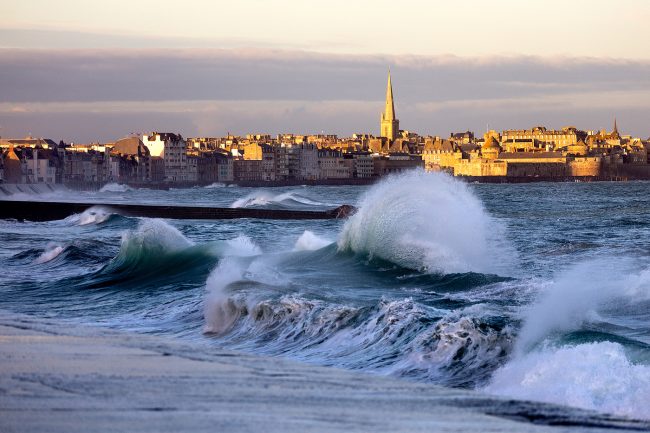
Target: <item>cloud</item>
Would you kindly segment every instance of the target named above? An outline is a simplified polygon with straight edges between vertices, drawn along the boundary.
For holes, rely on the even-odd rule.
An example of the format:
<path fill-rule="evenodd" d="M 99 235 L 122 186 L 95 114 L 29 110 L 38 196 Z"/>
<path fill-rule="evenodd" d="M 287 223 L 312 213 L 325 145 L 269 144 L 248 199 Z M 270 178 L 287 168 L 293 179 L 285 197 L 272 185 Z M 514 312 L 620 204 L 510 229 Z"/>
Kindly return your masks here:
<path fill-rule="evenodd" d="M 307 131 L 346 134 L 357 132 L 375 132 L 384 94 L 387 67 L 391 68 L 397 108 L 402 127 L 423 133 L 443 135 L 458 129 L 482 130 L 487 122 L 498 128 L 518 128 L 541 124 L 556 128 L 570 123 L 586 129 L 609 126 L 614 115 L 619 117 L 621 126 L 634 135 L 648 136 L 647 119 L 650 115 L 650 62 L 600 58 L 512 56 L 489 56 L 485 57 L 350 55 L 256 48 L 256 49 L 100 49 L 66 50 L 0 49 L 0 123 L 2 135 L 41 131 L 43 135 L 79 141 L 112 140 L 134 130 L 177 130 L 185 135 L 257 132 Z"/>

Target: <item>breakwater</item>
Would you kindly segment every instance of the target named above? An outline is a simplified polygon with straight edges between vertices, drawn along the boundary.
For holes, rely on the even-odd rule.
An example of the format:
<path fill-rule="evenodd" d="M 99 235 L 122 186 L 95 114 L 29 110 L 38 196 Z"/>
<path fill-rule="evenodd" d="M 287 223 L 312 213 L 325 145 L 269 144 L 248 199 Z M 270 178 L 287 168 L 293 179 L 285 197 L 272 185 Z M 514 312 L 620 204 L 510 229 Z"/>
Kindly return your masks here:
<path fill-rule="evenodd" d="M 355 207 L 348 205 L 343 205 L 333 209 L 322 211 L 251 208 L 234 208 L 191 206 L 145 205 L 109 203 L 86 203 L 64 202 L 34 201 L 20 201 L 0 200 L 0 219 L 11 219 L 33 221 L 49 221 L 63 219 L 72 215 L 82 213 L 92 208 L 100 208 L 106 211 L 126 216 L 137 217 L 182 219 L 235 219 L 244 218 L 289 220 L 330 219 L 345 218 L 354 213 Z"/>

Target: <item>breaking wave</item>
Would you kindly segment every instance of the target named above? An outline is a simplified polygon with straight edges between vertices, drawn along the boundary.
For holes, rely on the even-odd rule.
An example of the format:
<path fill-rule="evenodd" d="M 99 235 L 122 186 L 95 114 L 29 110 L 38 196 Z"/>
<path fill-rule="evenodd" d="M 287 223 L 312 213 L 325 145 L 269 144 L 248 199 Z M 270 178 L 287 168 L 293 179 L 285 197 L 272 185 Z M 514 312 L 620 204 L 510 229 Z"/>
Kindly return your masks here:
<path fill-rule="evenodd" d="M 231 204 L 231 208 L 265 207 L 272 208 L 303 208 L 326 207 L 332 207 L 337 205 L 329 203 L 321 202 L 310 198 L 293 191 L 284 192 L 279 194 L 264 190 L 259 190 L 249 194 L 246 196 L 237 200 Z"/>
<path fill-rule="evenodd" d="M 109 220 L 115 213 L 109 208 L 104 206 L 92 206 L 91 208 L 87 209 L 80 214 L 76 214 L 64 219 L 73 224 L 78 225 L 85 226 L 83 225 L 99 224 L 103 223 Z"/>
<path fill-rule="evenodd" d="M 134 190 L 133 189 L 127 185 L 123 184 L 113 183 L 109 183 L 105 185 L 98 191 L 101 192 L 122 193 L 130 191 Z"/>
<path fill-rule="evenodd" d="M 371 258 L 378 257 L 408 268 L 434 273 L 475 272 L 496 272 L 500 263 L 513 254 L 506 250 L 501 234 L 479 200 L 465 184 L 445 174 L 416 170 L 401 175 L 393 176 L 371 188 L 362 198 L 357 213 L 346 222 L 338 242 L 339 248 L 365 254 Z"/>
<path fill-rule="evenodd" d="M 355 306 L 328 302 L 318 299 L 308 299 L 296 294 L 286 294 L 276 298 L 261 297 L 252 292 L 236 292 L 242 283 L 242 274 L 231 260 L 210 277 L 207 282 L 211 294 L 206 304 L 204 333 L 217 335 L 232 348 L 273 355 L 291 356 L 296 359 L 323 364 L 427 381 L 453 386 L 470 387 L 487 382 L 491 372 L 504 362 L 512 341 L 511 331 L 487 317 L 457 314 L 450 315 L 407 299 L 395 300 L 382 299 L 379 303 L 367 306 Z"/>
<path fill-rule="evenodd" d="M 490 383 L 484 390 L 489 393 L 520 399 L 541 401 L 633 417 L 650 419 L 650 366 L 640 365 L 631 362 L 620 344 L 609 342 L 599 342 L 574 346 L 552 347 L 547 346 L 516 358 L 495 372 Z"/>
<path fill-rule="evenodd" d="M 227 185 L 223 183 L 216 182 L 211 184 L 203 187 L 205 189 L 214 189 L 223 188 L 227 186 Z"/>
<path fill-rule="evenodd" d="M 35 264 L 41 264 L 49 262 L 53 260 L 61 254 L 65 249 L 65 247 L 59 244 L 55 243 L 49 243 L 45 249 L 33 262 Z"/>
<path fill-rule="evenodd" d="M 305 230 L 295 243 L 294 250 L 299 251 L 312 251 L 320 249 L 325 247 L 333 243 L 333 241 L 330 241 L 315 234 L 311 231 Z"/>
<path fill-rule="evenodd" d="M 650 299 L 650 269 L 635 270 L 634 260 L 608 257 L 579 263 L 560 273 L 555 279 L 540 287 L 539 299 L 523 310 L 523 323 L 509 361 L 494 373 L 485 391 L 494 394 L 517 398 L 547 402 L 627 416 L 650 418 L 650 410 L 647 404 L 650 399 L 650 367 L 646 356 L 641 356 L 635 363 L 634 354 L 648 345 L 634 338 L 646 332 L 644 324 L 638 330 L 636 321 L 648 316 L 647 304 Z M 617 335 L 609 333 L 616 329 L 621 334 Z"/>

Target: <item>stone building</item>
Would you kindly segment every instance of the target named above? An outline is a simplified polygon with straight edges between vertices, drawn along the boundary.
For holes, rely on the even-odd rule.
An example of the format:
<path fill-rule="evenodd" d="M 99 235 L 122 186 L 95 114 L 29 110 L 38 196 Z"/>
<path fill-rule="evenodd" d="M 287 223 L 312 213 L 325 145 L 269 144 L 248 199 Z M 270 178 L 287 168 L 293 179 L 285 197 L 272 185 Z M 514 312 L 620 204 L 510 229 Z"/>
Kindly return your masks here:
<path fill-rule="evenodd" d="M 319 150 L 316 144 L 310 143 L 305 143 L 295 147 L 292 150 L 298 155 L 298 175 L 297 179 L 304 180 L 316 180 L 320 178 L 319 155 Z"/>
<path fill-rule="evenodd" d="M 406 154 L 394 154 L 392 155 L 379 157 L 373 159 L 373 171 L 375 176 L 383 176 L 391 174 L 401 173 L 405 171 L 424 167 L 424 161 L 419 157 L 412 157 Z"/>
<path fill-rule="evenodd" d="M 45 149 L 38 147 L 21 147 L 19 157 L 22 167 L 23 183 L 48 183 L 52 184 L 56 183 L 60 176 L 58 172 L 61 165 L 56 149 Z"/>
<path fill-rule="evenodd" d="M 152 181 L 152 168 L 150 152 L 149 148 L 137 137 L 127 137 L 117 141 L 112 147 L 109 152 L 110 162 L 110 180 L 116 182 L 135 182 L 140 183 Z"/>
<path fill-rule="evenodd" d="M 233 162 L 233 173 L 234 181 L 262 181 L 262 160 L 255 160 L 235 159 Z"/>
<path fill-rule="evenodd" d="M 459 145 L 462 144 L 470 144 L 475 142 L 475 138 L 474 133 L 468 130 L 468 131 L 463 132 L 451 133 L 450 136 L 449 141 Z"/>
<path fill-rule="evenodd" d="M 498 158 L 500 153 L 502 149 L 498 142 L 493 136 L 489 136 L 481 147 L 481 154 L 483 158 L 490 160 L 494 160 Z"/>
<path fill-rule="evenodd" d="M 234 180 L 234 175 L 233 158 L 228 155 L 217 151 L 207 152 L 201 154 L 197 161 L 197 172 L 198 182 L 203 183 L 226 182 L 230 182 Z"/>
<path fill-rule="evenodd" d="M 114 160 L 115 167 L 110 165 L 110 157 L 106 153 L 93 150 L 82 151 L 66 150 L 63 157 L 63 183 L 70 185 L 80 185 L 90 183 L 104 183 L 110 180 L 118 182 L 119 173 L 130 173 L 132 170 L 132 163 L 119 157 Z M 118 167 L 121 163 L 122 167 Z"/>
<path fill-rule="evenodd" d="M 322 149 L 318 151 L 318 159 L 320 170 L 320 179 L 347 179 L 352 177 L 352 170 L 351 165 L 346 162 L 341 151 L 329 149 Z"/>
<path fill-rule="evenodd" d="M 167 182 L 190 182 L 195 181 L 195 172 L 190 173 L 187 156 L 187 144 L 180 134 L 152 132 L 150 135 L 144 135 L 142 140 L 144 144 L 149 149 L 151 157 L 162 157 L 164 164 L 164 180 Z"/>
<path fill-rule="evenodd" d="M 352 162 L 351 166 L 352 170 L 352 178 L 372 178 L 374 175 L 374 165 L 373 158 L 371 154 L 367 152 L 352 152 L 343 154 L 344 160 L 348 160 Z"/>
<path fill-rule="evenodd" d="M 422 157 L 424 165 L 426 171 L 445 171 L 453 173 L 453 168 L 459 159 L 462 159 L 462 152 L 458 151 L 456 145 L 450 140 L 441 139 L 438 137 L 426 137 Z"/>
<path fill-rule="evenodd" d="M 537 126 L 527 130 L 504 130 L 501 134 L 501 142 L 504 149 L 509 152 L 525 151 L 526 152 L 539 150 L 540 151 L 547 151 L 563 147 L 577 144 L 579 137 L 579 131 L 573 127 L 566 127 L 561 130 L 549 130 L 543 126 Z"/>
<path fill-rule="evenodd" d="M 3 155 L 4 175 L 4 181 L 7 183 L 25 183 L 25 178 L 23 174 L 23 169 L 22 164 L 20 158 L 16 152 L 16 151 L 12 144 L 8 149 Z"/>

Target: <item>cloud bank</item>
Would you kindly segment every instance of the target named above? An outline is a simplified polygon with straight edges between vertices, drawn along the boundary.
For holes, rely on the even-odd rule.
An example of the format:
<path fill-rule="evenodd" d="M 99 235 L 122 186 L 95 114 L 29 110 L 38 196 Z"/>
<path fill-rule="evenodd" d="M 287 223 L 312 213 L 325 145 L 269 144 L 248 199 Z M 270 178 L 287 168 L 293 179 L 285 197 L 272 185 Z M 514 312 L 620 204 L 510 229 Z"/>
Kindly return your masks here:
<path fill-rule="evenodd" d="M 539 124 L 556 127 L 572 124 L 585 129 L 610 127 L 615 115 L 624 132 L 647 137 L 650 133 L 650 61 L 564 57 L 498 56 L 469 58 L 450 56 L 359 56 L 267 49 L 133 49 L 40 50 L 34 49 L 1 49 L 0 54 L 0 131 L 1 136 L 21 136 L 28 133 L 75 141 L 107 141 L 135 131 L 162 130 L 178 131 L 187 136 L 256 132 L 329 132 L 344 135 L 356 132 L 376 132 L 384 95 L 387 67 L 392 70 L 397 112 L 403 128 L 426 134 L 447 135 L 450 131 L 471 129 L 481 133 L 488 124 L 497 129 L 530 127 Z"/>

